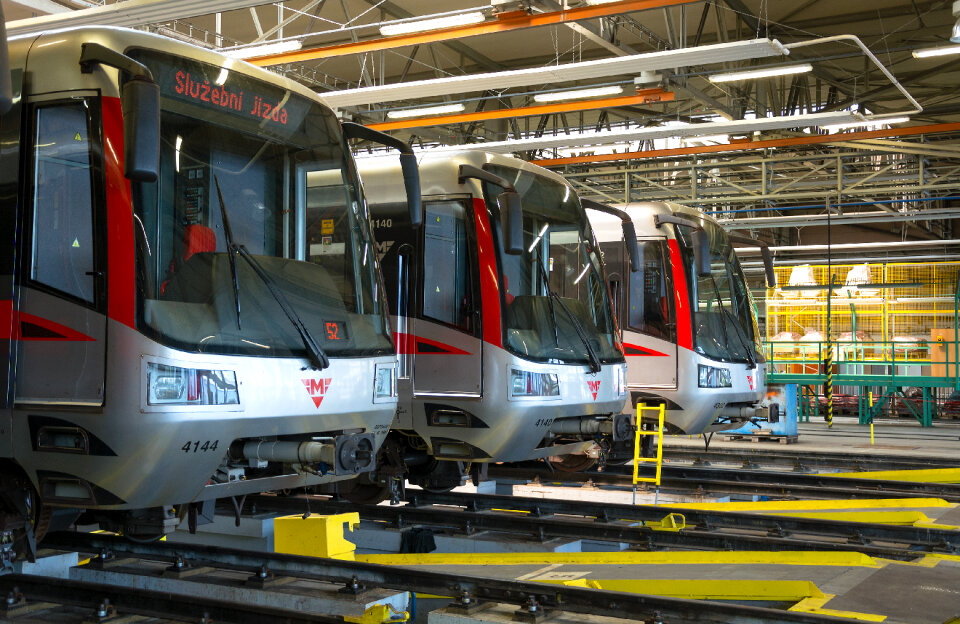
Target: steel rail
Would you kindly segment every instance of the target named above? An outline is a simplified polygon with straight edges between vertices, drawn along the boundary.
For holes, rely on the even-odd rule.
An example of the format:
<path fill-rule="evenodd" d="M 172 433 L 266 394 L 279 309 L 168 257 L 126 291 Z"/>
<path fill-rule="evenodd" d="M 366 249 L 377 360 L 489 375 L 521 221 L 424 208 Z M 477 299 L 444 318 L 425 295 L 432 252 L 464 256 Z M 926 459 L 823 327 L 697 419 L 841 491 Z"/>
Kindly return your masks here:
<path fill-rule="evenodd" d="M 796 472 L 809 472 L 813 470 L 840 469 L 844 471 L 893 470 L 925 469 L 934 468 L 951 468 L 960 466 L 960 460 L 942 457 L 910 457 L 899 455 L 852 455 L 848 453 L 799 452 L 750 449 L 727 449 L 715 448 L 710 450 L 671 446 L 664 449 L 665 462 L 671 463 L 675 460 L 693 462 L 695 466 L 705 462 L 738 463 L 744 468 L 752 469 L 764 466 L 789 467 Z"/>
<path fill-rule="evenodd" d="M 950 502 L 960 502 L 960 485 L 827 476 L 801 473 L 685 466 L 675 466 L 664 464 L 662 470 L 661 485 L 663 490 L 717 492 L 785 497 L 834 498 L 942 498 Z M 511 466 L 490 466 L 488 474 L 491 479 L 526 481 L 537 479 L 546 482 L 592 483 L 606 485 L 632 486 L 632 466 L 607 466 L 603 472 L 559 473 L 535 464 L 531 467 L 523 464 Z M 648 467 L 642 466 L 641 473 L 652 472 Z"/>
<path fill-rule="evenodd" d="M 53 603 L 49 607 L 65 606 L 89 608 L 89 616 L 85 621 L 108 621 L 113 619 L 108 612 L 102 620 L 94 615 L 99 611 L 114 607 L 117 618 L 133 615 L 196 622 L 231 622 L 237 624 L 256 624 L 266 622 L 297 624 L 343 624 L 342 618 L 304 612 L 298 609 L 287 609 L 257 604 L 253 602 L 240 604 L 236 602 L 115 585 L 20 574 L 0 575 L 0 593 L 15 599 L 22 593 L 24 600 L 24 616 L 43 614 L 36 603 Z M 7 615 L 12 619 L 16 616 L 17 606 L 7 604 Z"/>
<path fill-rule="evenodd" d="M 636 620 L 651 619 L 669 624 L 722 624 L 733 622 L 740 624 L 850 622 L 845 618 L 714 601 L 685 599 L 545 584 L 533 582 L 458 575 L 415 568 L 390 566 L 333 559 L 328 559 L 170 542 L 134 543 L 116 535 L 59 532 L 48 535 L 44 542 L 45 546 L 91 553 L 109 552 L 156 561 L 175 562 L 179 556 L 189 565 L 258 573 L 265 569 L 272 574 L 342 584 L 346 587 L 365 586 L 400 590 L 518 605 L 533 597 L 541 609 L 598 615 Z"/>
<path fill-rule="evenodd" d="M 903 560 L 913 560 L 918 554 L 910 544 L 904 547 L 869 544 L 866 537 L 857 536 L 854 531 L 841 535 L 854 541 L 814 541 L 801 537 L 792 537 L 787 529 L 777 532 L 774 524 L 757 519 L 744 519 L 746 529 L 762 524 L 769 533 L 760 535 L 739 531 L 722 531 L 712 526 L 680 531 L 661 531 L 648 526 L 618 523 L 619 514 L 613 511 L 607 515 L 608 522 L 596 522 L 591 518 L 572 518 L 568 515 L 581 513 L 567 505 L 566 516 L 544 517 L 529 513 L 509 513 L 518 507 L 512 497 L 503 497 L 502 509 L 492 513 L 447 506 L 393 506 L 373 505 L 361 506 L 343 501 L 310 499 L 310 508 L 325 513 L 345 513 L 359 510 L 363 519 L 385 521 L 397 528 L 424 524 L 441 527 L 451 527 L 468 534 L 479 531 L 521 534 L 543 540 L 551 538 L 584 539 L 634 544 L 645 550 L 678 549 L 779 551 L 787 550 L 812 551 L 830 550 L 861 553 L 872 556 Z M 301 513 L 307 506 L 303 499 L 295 497 L 281 498 L 260 496 L 253 500 L 258 510 L 282 513 Z M 924 543 L 922 547 L 949 553 L 956 552 L 948 543 L 940 543 L 937 537 L 904 532 L 905 538 L 916 538 Z M 541 511 L 551 506 L 550 500 L 542 500 Z M 785 519 L 784 527 L 801 525 Z M 665 517 L 665 512 L 656 516 L 657 523 Z M 734 525 L 726 524 L 725 528 L 732 529 Z M 582 501 L 575 501 L 578 508 Z"/>
<path fill-rule="evenodd" d="M 525 511 L 539 517 L 543 515 L 573 515 L 589 517 L 604 522 L 620 520 L 658 523 L 668 515 L 674 513 L 683 515 L 687 523 L 694 526 L 694 530 L 709 530 L 726 529 L 759 531 L 782 537 L 797 534 L 845 539 L 857 544 L 864 544 L 874 540 L 883 542 L 908 544 L 911 553 L 921 549 L 951 553 L 960 553 L 960 533 L 954 530 L 884 524 L 769 515 L 731 511 L 698 510 L 680 507 L 620 504 L 579 500 L 569 501 L 558 499 L 452 492 L 440 494 L 412 490 L 407 492 L 406 500 L 411 505 L 455 505 L 470 511 L 497 510 Z"/>

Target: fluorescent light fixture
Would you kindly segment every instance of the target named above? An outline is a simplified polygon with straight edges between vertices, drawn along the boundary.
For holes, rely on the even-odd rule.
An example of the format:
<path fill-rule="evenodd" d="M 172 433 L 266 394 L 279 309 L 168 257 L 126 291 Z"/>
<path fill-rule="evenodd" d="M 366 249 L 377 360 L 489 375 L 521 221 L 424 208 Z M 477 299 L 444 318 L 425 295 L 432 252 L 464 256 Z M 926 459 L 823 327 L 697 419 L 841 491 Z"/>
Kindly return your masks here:
<path fill-rule="evenodd" d="M 381 34 L 385 36 L 392 36 L 460 26 L 479 23 L 485 21 L 485 15 L 478 11 L 455 15 L 415 21 L 390 24 L 379 27 Z"/>
<path fill-rule="evenodd" d="M 290 52 L 301 49 L 302 45 L 301 40 L 290 40 L 278 41 L 265 44 L 228 49 L 219 51 L 224 55 L 233 58 L 252 58 Z"/>
<path fill-rule="evenodd" d="M 321 93 L 322 100 L 331 108 L 341 108 L 482 91 L 492 89 L 500 90 L 516 87 L 528 87 L 545 84 L 560 84 L 583 80 L 595 80 L 603 77 L 639 74 L 643 71 L 653 71 L 670 68 L 722 63 L 765 57 L 779 57 L 789 52 L 778 40 L 757 39 L 645 53 L 620 57 L 613 57 L 581 62 L 459 76 L 454 76 Z"/>
<path fill-rule="evenodd" d="M 392 110 L 387 113 L 387 117 L 391 119 L 401 119 L 424 116 L 445 114 L 462 112 L 465 108 L 463 104 L 450 104 L 410 109 Z"/>
<path fill-rule="evenodd" d="M 562 134 L 461 145 L 447 145 L 414 150 L 425 153 L 441 153 L 478 150 L 487 152 L 508 154 L 528 150 L 619 144 L 629 141 L 637 141 L 676 137 L 713 136 L 724 134 L 739 136 L 755 130 L 763 131 L 776 129 L 836 125 L 860 121 L 858 117 L 847 111 L 829 112 L 756 118 L 731 121 L 719 121 L 679 126 L 674 125 L 610 130 L 573 134 Z"/>
<path fill-rule="evenodd" d="M 953 45 L 949 46 L 944 46 L 914 50 L 912 53 L 913 57 L 918 59 L 943 56 L 956 54 L 960 54 L 960 45 Z"/>
<path fill-rule="evenodd" d="M 710 142 L 721 143 L 725 143 L 729 142 L 729 135 L 723 134 L 718 135 L 714 135 L 690 137 L 683 138 L 682 142 L 687 144 L 694 143 L 705 143 Z"/>
<path fill-rule="evenodd" d="M 551 102 L 574 99 L 581 99 L 620 94 L 623 90 L 621 86 L 612 85 L 614 86 L 599 87 L 566 91 L 536 94 L 533 99 L 537 102 Z"/>
<path fill-rule="evenodd" d="M 820 126 L 829 132 L 834 132 L 841 129 L 870 126 L 876 126 L 897 124 L 909 122 L 911 117 L 905 116 L 899 116 L 901 117 L 871 118 L 841 124 L 825 126 Z"/>
<path fill-rule="evenodd" d="M 709 81 L 715 83 L 732 82 L 787 75 L 797 74 L 811 72 L 813 68 L 811 64 L 801 64 L 797 65 L 782 66 L 715 74 L 708 77 Z"/>
<path fill-rule="evenodd" d="M 592 155 L 611 154 L 617 152 L 625 152 L 630 150 L 632 146 L 630 143 L 614 143 L 616 144 L 596 145 L 588 145 L 569 148 L 562 148 L 557 150 L 558 155 L 564 157 L 570 157 L 588 154 Z"/>

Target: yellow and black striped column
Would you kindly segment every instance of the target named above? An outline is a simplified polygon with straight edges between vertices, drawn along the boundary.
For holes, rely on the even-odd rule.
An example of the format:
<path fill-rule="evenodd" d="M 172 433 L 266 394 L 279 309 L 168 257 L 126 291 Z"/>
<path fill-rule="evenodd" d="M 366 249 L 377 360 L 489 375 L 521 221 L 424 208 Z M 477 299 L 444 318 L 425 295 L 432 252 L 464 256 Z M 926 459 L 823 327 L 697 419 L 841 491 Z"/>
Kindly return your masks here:
<path fill-rule="evenodd" d="M 825 360 L 826 376 L 825 392 L 827 405 L 826 407 L 827 411 L 826 420 L 828 428 L 832 428 L 833 422 L 833 347 L 830 341 L 828 331 Z"/>

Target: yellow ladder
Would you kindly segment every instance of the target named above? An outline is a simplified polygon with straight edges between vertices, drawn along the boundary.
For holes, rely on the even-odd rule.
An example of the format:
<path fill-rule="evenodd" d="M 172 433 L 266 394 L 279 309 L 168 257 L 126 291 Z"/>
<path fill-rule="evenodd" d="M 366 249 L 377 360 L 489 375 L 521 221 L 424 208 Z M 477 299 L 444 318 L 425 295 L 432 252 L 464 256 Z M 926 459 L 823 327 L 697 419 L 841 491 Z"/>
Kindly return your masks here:
<path fill-rule="evenodd" d="M 638 403 L 635 430 L 634 464 L 633 469 L 634 503 L 636 502 L 637 484 L 641 482 L 655 483 L 658 495 L 661 477 L 663 450 L 663 437 L 665 413 L 665 403 L 655 406 L 648 407 L 645 403 Z M 655 458 L 640 457 L 641 441 L 641 436 L 657 436 L 657 450 Z M 658 426 L 656 431 L 642 431 L 642 416 L 644 411 L 658 411 Z M 651 463 L 656 462 L 655 477 L 642 477 L 638 476 L 640 462 Z"/>

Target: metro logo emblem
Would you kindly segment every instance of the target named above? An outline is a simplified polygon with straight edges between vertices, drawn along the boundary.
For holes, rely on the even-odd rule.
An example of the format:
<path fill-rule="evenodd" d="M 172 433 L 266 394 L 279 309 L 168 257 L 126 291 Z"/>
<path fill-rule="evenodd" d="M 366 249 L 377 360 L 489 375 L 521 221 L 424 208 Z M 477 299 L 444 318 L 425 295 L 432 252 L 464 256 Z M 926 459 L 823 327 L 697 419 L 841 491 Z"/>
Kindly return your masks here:
<path fill-rule="evenodd" d="M 330 377 L 325 379 L 303 379 L 301 380 L 314 403 L 317 408 L 319 408 L 323 400 L 325 395 L 331 384 L 332 380 Z"/>
<path fill-rule="evenodd" d="M 754 376 L 750 374 L 747 374 L 746 376 L 750 390 L 754 390 L 755 389 L 754 382 Z"/>
<path fill-rule="evenodd" d="M 597 399 L 599 388 L 601 383 L 600 379 L 595 381 L 586 381 L 589 390 L 592 394 L 593 400 Z"/>

